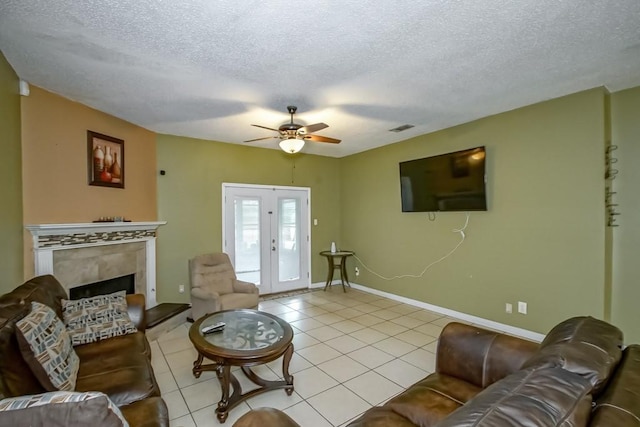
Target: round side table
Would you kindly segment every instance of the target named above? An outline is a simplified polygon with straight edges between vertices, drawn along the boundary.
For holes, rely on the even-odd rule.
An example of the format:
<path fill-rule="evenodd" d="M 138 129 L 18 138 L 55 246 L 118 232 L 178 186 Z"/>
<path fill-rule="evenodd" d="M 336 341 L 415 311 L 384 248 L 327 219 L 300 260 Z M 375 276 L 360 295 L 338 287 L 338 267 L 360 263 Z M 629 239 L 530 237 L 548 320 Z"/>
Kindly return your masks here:
<path fill-rule="evenodd" d="M 334 270 L 339 268 L 341 282 L 344 292 L 346 292 L 346 288 L 345 284 L 350 287 L 346 267 L 346 259 L 350 256 L 352 256 L 356 253 L 352 251 L 343 251 L 332 252 L 330 251 L 323 251 L 319 254 L 327 258 L 328 264 L 328 274 L 326 284 L 324 288 L 325 292 L 330 285 L 333 279 Z"/>

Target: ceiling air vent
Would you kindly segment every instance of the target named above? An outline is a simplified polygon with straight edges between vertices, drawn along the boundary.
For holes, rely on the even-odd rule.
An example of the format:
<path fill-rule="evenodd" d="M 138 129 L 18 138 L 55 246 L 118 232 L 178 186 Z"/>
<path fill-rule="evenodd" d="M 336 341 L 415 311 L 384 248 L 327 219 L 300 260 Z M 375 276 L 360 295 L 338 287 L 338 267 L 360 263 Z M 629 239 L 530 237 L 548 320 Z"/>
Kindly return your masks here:
<path fill-rule="evenodd" d="M 389 130 L 389 131 L 398 133 L 403 131 L 414 127 L 414 125 L 406 124 L 394 128 Z"/>

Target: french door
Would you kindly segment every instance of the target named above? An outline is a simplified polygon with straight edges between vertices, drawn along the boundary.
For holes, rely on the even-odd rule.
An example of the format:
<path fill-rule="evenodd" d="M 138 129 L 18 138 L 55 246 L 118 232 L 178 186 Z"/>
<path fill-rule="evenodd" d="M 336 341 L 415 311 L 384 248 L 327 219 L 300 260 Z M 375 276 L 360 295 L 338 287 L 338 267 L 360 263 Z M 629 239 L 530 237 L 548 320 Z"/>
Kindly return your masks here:
<path fill-rule="evenodd" d="M 255 186 L 223 183 L 223 248 L 229 255 L 235 268 L 238 279 L 255 283 L 263 295 L 308 287 L 310 283 L 310 237 L 309 232 L 310 218 L 309 201 L 310 189 L 294 187 Z"/>

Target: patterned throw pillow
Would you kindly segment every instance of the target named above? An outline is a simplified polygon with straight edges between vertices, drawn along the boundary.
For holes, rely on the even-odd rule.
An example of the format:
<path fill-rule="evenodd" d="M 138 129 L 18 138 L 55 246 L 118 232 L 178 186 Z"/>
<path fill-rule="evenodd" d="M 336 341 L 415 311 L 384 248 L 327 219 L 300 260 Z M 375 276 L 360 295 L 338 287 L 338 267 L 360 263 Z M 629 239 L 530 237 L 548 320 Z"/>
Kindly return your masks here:
<path fill-rule="evenodd" d="M 33 426 L 37 425 L 56 426 L 92 427 L 96 426 L 125 427 L 129 426 L 118 407 L 104 394 L 100 392 L 75 392 L 60 391 L 34 395 L 17 397 L 0 400 L 0 425 L 7 426 Z"/>
<path fill-rule="evenodd" d="M 62 300 L 63 320 L 70 335 L 73 346 L 94 342 L 113 337 L 137 332 L 136 328 L 128 315 L 125 290 L 114 293 L 76 300 Z"/>
<path fill-rule="evenodd" d="M 72 346 L 69 336 L 62 322 L 51 308 L 43 304 L 33 301 L 30 313 L 16 323 L 16 335 L 23 357 L 42 386 L 48 391 L 61 390 L 74 391 L 79 365 L 79 359 Z"/>

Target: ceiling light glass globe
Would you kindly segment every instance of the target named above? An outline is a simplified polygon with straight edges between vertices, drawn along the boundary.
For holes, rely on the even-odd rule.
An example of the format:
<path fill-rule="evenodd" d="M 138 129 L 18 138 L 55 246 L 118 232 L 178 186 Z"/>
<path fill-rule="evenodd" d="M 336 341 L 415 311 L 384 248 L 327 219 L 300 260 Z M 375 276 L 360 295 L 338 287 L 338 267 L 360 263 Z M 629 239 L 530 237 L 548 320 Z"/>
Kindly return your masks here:
<path fill-rule="evenodd" d="M 288 153 L 296 153 L 300 151 L 304 147 L 305 141 L 302 139 L 291 138 L 289 139 L 285 139 L 280 142 L 279 145 L 282 150 Z"/>

